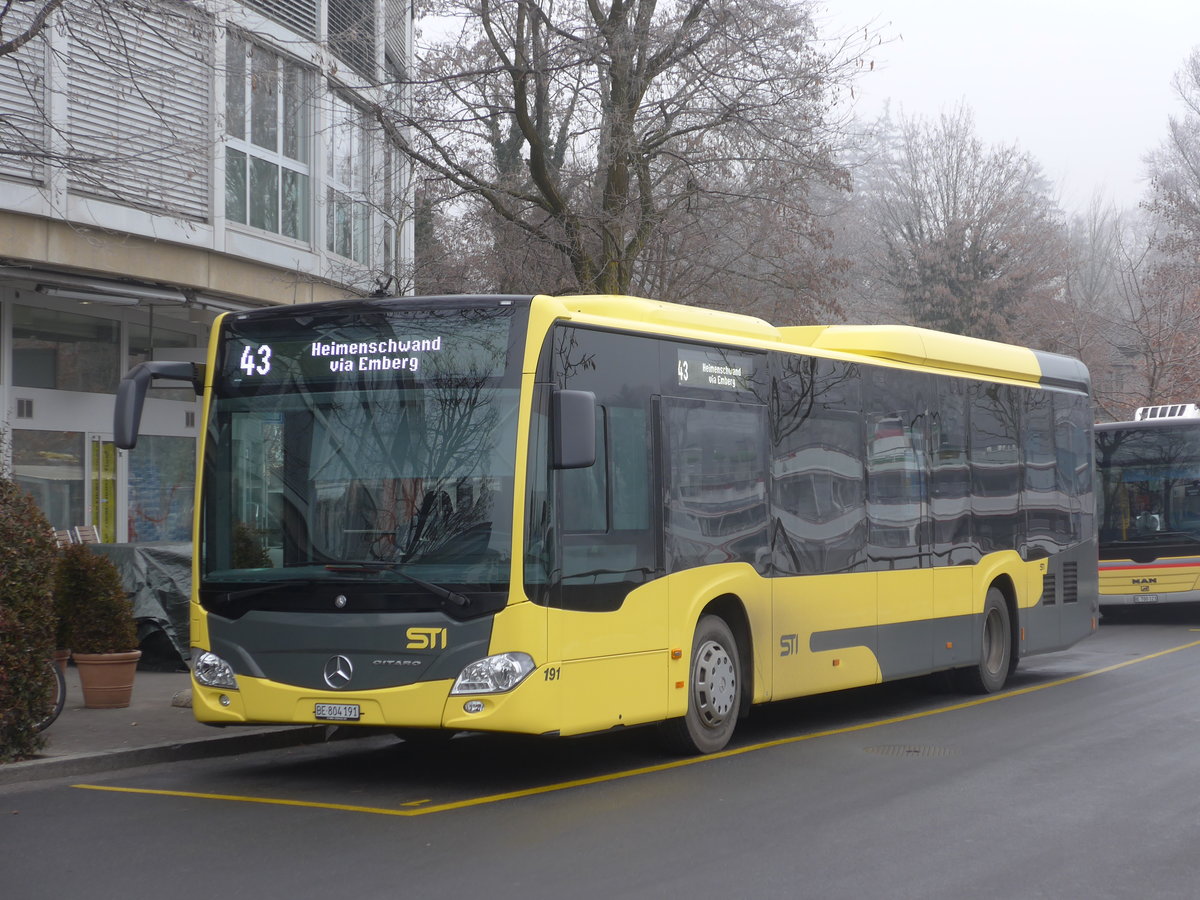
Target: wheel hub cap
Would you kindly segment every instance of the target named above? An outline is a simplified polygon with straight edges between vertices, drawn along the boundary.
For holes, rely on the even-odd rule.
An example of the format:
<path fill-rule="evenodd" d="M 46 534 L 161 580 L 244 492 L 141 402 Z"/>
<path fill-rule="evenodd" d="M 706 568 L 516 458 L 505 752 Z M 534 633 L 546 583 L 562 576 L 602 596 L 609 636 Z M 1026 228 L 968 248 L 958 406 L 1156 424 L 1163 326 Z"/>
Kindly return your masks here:
<path fill-rule="evenodd" d="M 694 684 L 696 707 L 702 721 L 708 726 L 717 726 L 723 722 L 733 708 L 737 687 L 737 675 L 730 656 L 720 644 L 709 640 L 700 649 L 697 655 Z"/>

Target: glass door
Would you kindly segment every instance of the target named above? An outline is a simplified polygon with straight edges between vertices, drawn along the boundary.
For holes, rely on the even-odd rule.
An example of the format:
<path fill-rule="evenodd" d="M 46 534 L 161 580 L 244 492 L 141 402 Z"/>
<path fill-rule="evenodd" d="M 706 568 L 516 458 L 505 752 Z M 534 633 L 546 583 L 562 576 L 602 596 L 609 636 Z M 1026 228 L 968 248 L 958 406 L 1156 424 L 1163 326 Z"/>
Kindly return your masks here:
<path fill-rule="evenodd" d="M 117 489 L 118 485 L 117 470 L 117 450 L 110 436 L 91 433 L 88 437 L 90 451 L 88 459 L 88 524 L 95 527 L 99 541 L 103 543 L 114 543 L 118 540 L 117 529 Z"/>

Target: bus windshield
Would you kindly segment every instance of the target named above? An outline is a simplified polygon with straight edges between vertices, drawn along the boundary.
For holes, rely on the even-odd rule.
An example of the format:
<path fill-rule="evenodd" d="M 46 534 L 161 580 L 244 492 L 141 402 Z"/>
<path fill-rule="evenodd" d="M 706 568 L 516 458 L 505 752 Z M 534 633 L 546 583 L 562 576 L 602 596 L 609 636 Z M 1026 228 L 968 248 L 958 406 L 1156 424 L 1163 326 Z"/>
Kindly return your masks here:
<path fill-rule="evenodd" d="M 1097 463 L 1101 484 L 1100 498 L 1100 549 L 1125 547 L 1179 545 L 1182 552 L 1193 552 L 1200 543 L 1200 425 L 1147 424 L 1151 427 L 1097 428 Z"/>
<path fill-rule="evenodd" d="M 278 583 L 355 580 L 409 585 L 422 583 L 500 591 L 508 581 L 518 393 L 508 369 L 512 310 L 391 310 L 386 313 L 234 320 L 222 335 L 210 414 L 202 503 L 201 581 L 208 589 L 254 591 Z"/>

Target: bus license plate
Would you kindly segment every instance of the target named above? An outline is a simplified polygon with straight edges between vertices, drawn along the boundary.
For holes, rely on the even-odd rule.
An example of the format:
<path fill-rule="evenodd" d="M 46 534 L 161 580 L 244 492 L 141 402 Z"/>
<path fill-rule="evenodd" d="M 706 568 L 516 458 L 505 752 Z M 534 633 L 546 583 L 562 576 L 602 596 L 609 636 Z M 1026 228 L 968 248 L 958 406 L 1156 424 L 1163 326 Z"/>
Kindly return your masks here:
<path fill-rule="evenodd" d="M 356 704 L 341 704 L 315 703 L 314 713 L 315 719 L 331 721 L 358 721 L 361 715 L 360 706 Z"/>
<path fill-rule="evenodd" d="M 1140 594 L 1138 595 L 1134 595 L 1134 603 L 1157 603 L 1160 597 L 1156 594 Z"/>

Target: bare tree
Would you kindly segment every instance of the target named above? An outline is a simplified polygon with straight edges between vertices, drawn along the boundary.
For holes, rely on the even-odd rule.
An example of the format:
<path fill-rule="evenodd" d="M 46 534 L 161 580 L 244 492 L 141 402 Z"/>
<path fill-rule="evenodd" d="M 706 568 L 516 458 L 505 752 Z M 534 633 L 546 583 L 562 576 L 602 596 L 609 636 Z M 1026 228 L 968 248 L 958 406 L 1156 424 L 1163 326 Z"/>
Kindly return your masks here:
<path fill-rule="evenodd" d="M 1167 136 L 1161 146 L 1147 157 L 1147 166 L 1151 181 L 1151 196 L 1147 206 L 1153 215 L 1166 226 L 1162 247 L 1181 261 L 1185 257 L 1194 265 L 1200 264 L 1200 47 L 1191 54 L 1173 80 L 1174 89 L 1183 107 L 1182 116 L 1169 116 Z"/>
<path fill-rule="evenodd" d="M 1167 135 L 1160 147 L 1146 157 L 1151 186 L 1145 207 L 1155 227 L 1135 265 L 1128 267 L 1122 285 L 1132 353 L 1141 365 L 1141 389 L 1133 399 L 1139 403 L 1161 403 L 1200 399 L 1200 348 L 1194 338 L 1200 328 L 1200 48 L 1192 52 L 1172 82 L 1183 109 L 1182 115 L 1169 117 Z"/>
<path fill-rule="evenodd" d="M 63 5 L 64 0 L 47 0 L 37 5 L 25 15 L 19 18 L 14 11 L 16 5 L 25 0 L 0 0 L 0 57 L 14 54 L 36 37 L 46 28 L 52 14 Z"/>
<path fill-rule="evenodd" d="M 1008 333 L 1009 338 L 1022 344 L 1068 355 L 1083 360 L 1092 372 L 1094 394 L 1102 408 L 1123 403 L 1116 395 L 1125 389 L 1120 373 L 1123 368 L 1123 349 L 1127 338 L 1120 289 L 1122 268 L 1128 263 L 1127 254 L 1137 239 L 1120 212 L 1098 195 L 1084 211 L 1073 216 L 1064 229 L 1062 276 L 1054 293 L 1035 296 L 1022 303 L 1014 312 Z"/>
<path fill-rule="evenodd" d="M 846 175 L 835 160 L 839 134 L 834 104 L 855 75 L 857 56 L 849 42 L 820 43 L 807 3 L 778 0 L 561 0 L 430 0 L 426 10 L 458 24 L 419 49 L 414 102 L 409 109 L 381 106 L 376 111 L 383 126 L 414 134 L 406 152 L 427 173 L 441 177 L 452 211 L 493 232 L 497 255 L 510 254 L 521 243 L 543 249 L 516 255 L 536 266 L 513 273 L 537 289 L 626 292 L 634 285 L 676 299 L 729 298 L 728 282 L 718 289 L 716 275 L 734 270 L 740 298 L 768 289 L 782 296 L 814 281 L 827 240 L 814 190 L 846 187 Z"/>
<path fill-rule="evenodd" d="M 1126 252 L 1125 264 L 1120 271 L 1119 291 L 1123 307 L 1121 320 L 1115 333 L 1124 338 L 1119 349 L 1135 364 L 1135 376 L 1116 400 L 1123 401 L 1126 413 L 1138 406 L 1200 399 L 1200 345 L 1194 337 L 1200 333 L 1200 296 L 1191 266 L 1175 264 L 1147 243 Z"/>
<path fill-rule="evenodd" d="M 879 279 L 894 291 L 904 312 L 917 324 L 961 334 L 1000 339 L 1010 336 L 1013 313 L 1024 305 L 1048 301 L 1061 288 L 1062 258 L 1061 219 L 1037 162 L 1014 146 L 985 147 L 975 134 L 972 114 L 964 105 L 932 122 L 917 119 L 901 120 L 897 137 L 885 152 L 881 175 L 876 182 L 874 219 L 880 241 L 876 269 Z"/>

